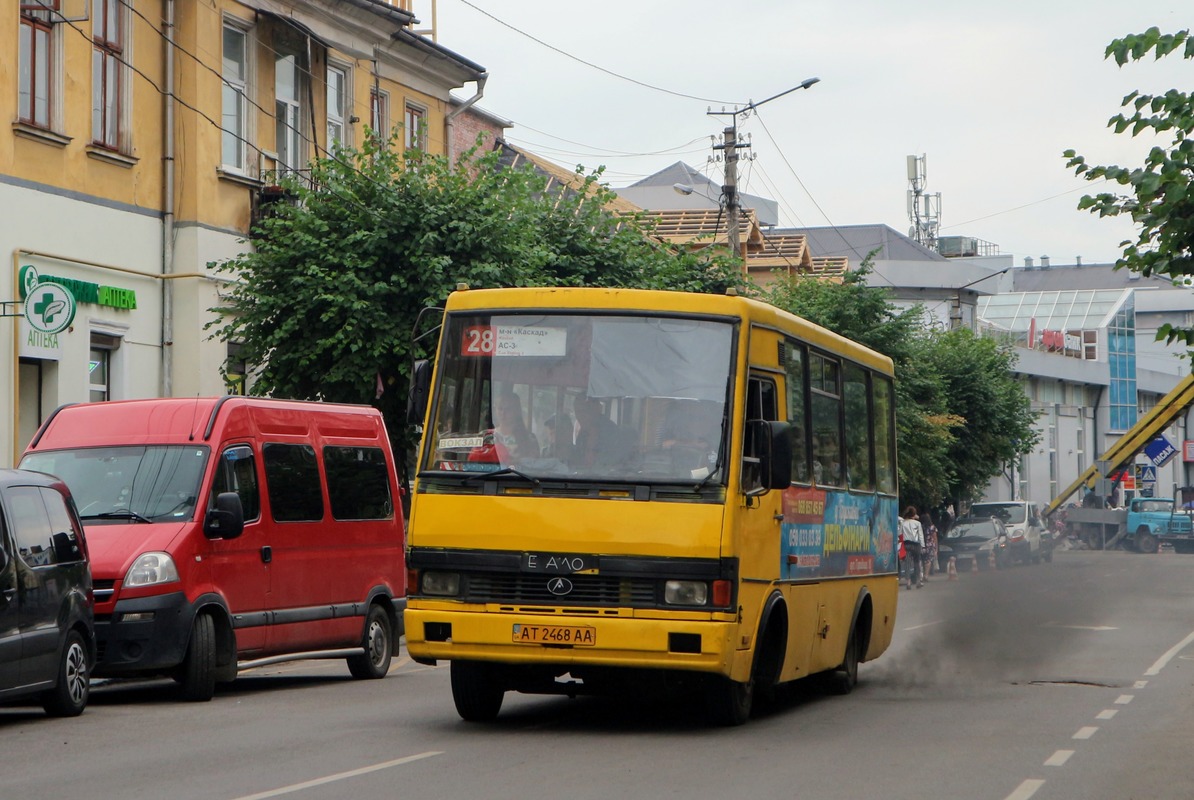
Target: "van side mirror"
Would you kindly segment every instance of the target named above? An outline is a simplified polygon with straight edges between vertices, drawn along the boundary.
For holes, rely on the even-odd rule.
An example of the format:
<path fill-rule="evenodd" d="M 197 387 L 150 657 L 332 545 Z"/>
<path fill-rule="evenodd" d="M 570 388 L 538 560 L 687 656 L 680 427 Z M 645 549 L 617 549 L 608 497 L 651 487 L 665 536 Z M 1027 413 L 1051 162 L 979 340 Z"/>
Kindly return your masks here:
<path fill-rule="evenodd" d="M 3 547 L 1 542 L 0 545 L 0 573 L 6 570 L 10 562 L 10 557 L 7 551 Z"/>
<path fill-rule="evenodd" d="M 432 374 L 432 363 L 424 358 L 415 361 L 413 365 L 408 396 L 407 413 L 407 424 L 417 425 L 422 424 L 426 410 Z"/>
<path fill-rule="evenodd" d="M 242 534 L 244 527 L 244 521 L 243 508 L 240 496 L 235 492 L 222 492 L 216 496 L 215 508 L 208 509 L 204 522 L 204 535 L 210 539 L 233 539 L 238 537 Z"/>
<path fill-rule="evenodd" d="M 791 485 L 792 467 L 792 449 L 789 423 L 764 420 L 747 420 L 748 449 L 743 465 L 743 488 L 748 496 L 762 495 L 773 489 L 786 489 Z"/>

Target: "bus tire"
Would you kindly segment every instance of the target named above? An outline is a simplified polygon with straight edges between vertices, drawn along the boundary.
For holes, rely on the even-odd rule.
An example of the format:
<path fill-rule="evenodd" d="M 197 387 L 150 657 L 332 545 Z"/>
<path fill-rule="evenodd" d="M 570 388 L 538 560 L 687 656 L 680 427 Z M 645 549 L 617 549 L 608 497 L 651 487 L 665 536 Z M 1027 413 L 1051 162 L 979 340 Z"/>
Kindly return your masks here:
<path fill-rule="evenodd" d="M 380 679 L 385 677 L 389 670 L 393 650 L 391 622 L 384 608 L 377 604 L 372 604 L 366 617 L 365 628 L 362 640 L 364 653 L 347 658 L 347 665 L 352 676 L 358 679 Z"/>
<path fill-rule="evenodd" d="M 705 701 L 709 716 L 712 722 L 723 727 L 741 726 L 749 719 L 753 704 L 755 681 L 753 677 L 747 682 L 738 682 L 724 676 L 715 676 L 706 691 Z"/>
<path fill-rule="evenodd" d="M 470 722 L 492 722 L 498 715 L 503 702 L 505 690 L 499 680 L 497 669 L 494 665 L 478 662 L 452 660 L 450 664 L 450 676 L 453 699 L 459 715 L 463 720 Z"/>
<path fill-rule="evenodd" d="M 827 675 L 826 687 L 830 693 L 838 695 L 847 695 L 857 686 L 859 665 L 862 657 L 861 650 L 861 639 L 857 634 L 857 628 L 853 628 L 850 634 L 846 646 L 842 664 Z"/>

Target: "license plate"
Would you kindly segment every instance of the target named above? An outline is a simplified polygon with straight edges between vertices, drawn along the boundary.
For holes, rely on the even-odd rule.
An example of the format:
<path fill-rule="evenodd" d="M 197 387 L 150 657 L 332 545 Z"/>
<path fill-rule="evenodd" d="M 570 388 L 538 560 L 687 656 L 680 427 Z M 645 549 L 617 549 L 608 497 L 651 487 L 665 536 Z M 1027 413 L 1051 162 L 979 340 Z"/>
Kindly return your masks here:
<path fill-rule="evenodd" d="M 513 624 L 512 642 L 517 643 L 580 646 L 596 646 L 596 632 L 593 626 L 539 625 Z"/>

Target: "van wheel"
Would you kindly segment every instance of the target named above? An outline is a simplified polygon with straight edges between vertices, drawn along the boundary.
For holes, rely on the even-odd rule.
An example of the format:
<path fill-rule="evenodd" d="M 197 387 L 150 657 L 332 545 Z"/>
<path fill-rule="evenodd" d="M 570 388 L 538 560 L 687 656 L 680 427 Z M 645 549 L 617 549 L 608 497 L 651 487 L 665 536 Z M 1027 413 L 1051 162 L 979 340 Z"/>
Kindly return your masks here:
<path fill-rule="evenodd" d="M 67 635 L 58 672 L 56 686 L 42 694 L 42 706 L 49 715 L 60 717 L 71 717 L 80 715 L 85 708 L 89 695 L 89 668 L 87 650 L 82 636 L 76 630 L 70 630 Z"/>
<path fill-rule="evenodd" d="M 450 664 L 451 689 L 455 706 L 461 718 L 470 722 L 491 722 L 498 716 L 504 697 L 504 690 L 493 665 L 475 662 L 452 660 Z"/>
<path fill-rule="evenodd" d="M 381 606 L 374 604 L 370 608 L 366 621 L 362 644 L 365 653 L 347 658 L 348 668 L 353 677 L 360 679 L 380 679 L 386 676 L 390 667 L 392 652 L 392 627 L 389 617 Z"/>
<path fill-rule="evenodd" d="M 838 668 L 826 675 L 826 687 L 830 693 L 838 695 L 845 695 L 850 693 L 858 683 L 858 670 L 862 655 L 861 650 L 861 641 L 856 632 L 852 629 L 846 645 L 843 662 Z"/>
<path fill-rule="evenodd" d="M 211 614 L 200 614 L 195 618 L 185 659 L 179 674 L 179 678 L 183 698 L 189 701 L 210 701 L 214 695 L 216 680 L 215 626 Z"/>

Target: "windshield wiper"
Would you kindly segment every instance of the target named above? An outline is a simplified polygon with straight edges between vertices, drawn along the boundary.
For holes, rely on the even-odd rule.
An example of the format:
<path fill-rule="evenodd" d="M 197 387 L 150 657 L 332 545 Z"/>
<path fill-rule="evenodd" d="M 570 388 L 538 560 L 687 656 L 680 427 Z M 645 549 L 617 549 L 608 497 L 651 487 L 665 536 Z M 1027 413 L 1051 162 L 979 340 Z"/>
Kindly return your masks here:
<path fill-rule="evenodd" d="M 130 509 L 118 509 L 101 513 L 81 516 L 80 520 L 103 519 L 126 519 L 141 523 L 151 524 L 152 520 Z"/>
<path fill-rule="evenodd" d="M 537 486 L 541 483 L 539 479 L 529 475 L 513 467 L 506 467 L 493 471 L 472 473 L 463 482 L 470 483 L 479 480 L 485 480 L 496 477 L 507 475 L 513 475 L 528 481 Z"/>

